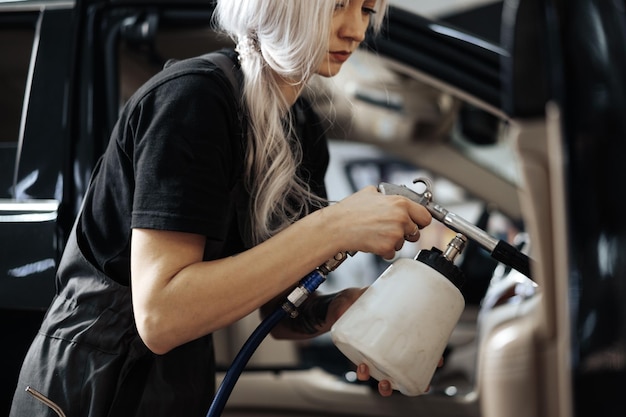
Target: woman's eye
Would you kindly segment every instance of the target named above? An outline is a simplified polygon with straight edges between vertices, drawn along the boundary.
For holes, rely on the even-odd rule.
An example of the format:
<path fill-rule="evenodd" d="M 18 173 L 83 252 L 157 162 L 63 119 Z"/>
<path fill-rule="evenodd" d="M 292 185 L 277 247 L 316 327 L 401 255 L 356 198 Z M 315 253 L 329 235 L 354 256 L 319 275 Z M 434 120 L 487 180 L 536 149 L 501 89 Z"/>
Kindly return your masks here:
<path fill-rule="evenodd" d="M 372 16 L 370 15 L 376 14 L 376 10 L 372 8 L 367 7 L 363 7 L 362 9 L 363 13 Z"/>
<path fill-rule="evenodd" d="M 363 14 L 370 15 L 370 16 L 376 13 L 376 10 L 372 7 L 367 6 L 363 6 L 361 9 Z M 347 7 L 347 1 L 337 1 L 335 4 L 335 11 L 339 10 L 344 9 Z"/>

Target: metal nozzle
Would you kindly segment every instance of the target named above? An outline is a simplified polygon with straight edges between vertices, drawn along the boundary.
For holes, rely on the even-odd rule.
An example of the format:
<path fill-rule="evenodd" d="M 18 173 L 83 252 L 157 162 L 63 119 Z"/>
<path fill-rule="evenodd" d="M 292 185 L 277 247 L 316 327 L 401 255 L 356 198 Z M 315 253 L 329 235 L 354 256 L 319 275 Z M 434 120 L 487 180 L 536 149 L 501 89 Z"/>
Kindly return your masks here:
<path fill-rule="evenodd" d="M 413 183 L 423 183 L 426 187 L 425 193 L 419 193 L 405 186 L 386 183 L 381 183 L 378 188 L 380 192 L 386 195 L 401 195 L 425 207 L 434 218 L 447 226 L 454 231 L 462 234 L 470 238 L 491 253 L 498 244 L 498 240 L 492 237 L 484 231 L 473 224 L 451 212 L 438 204 L 432 201 L 432 192 L 430 182 L 425 179 L 416 179 Z"/>
<path fill-rule="evenodd" d="M 450 261 L 453 262 L 457 256 L 461 254 L 468 239 L 463 235 L 459 233 L 448 243 L 448 245 L 443 255 L 444 257 Z"/>
<path fill-rule="evenodd" d="M 417 192 L 405 186 L 381 182 L 378 187 L 379 192 L 386 195 L 401 195 L 425 207 L 434 218 L 459 234 L 465 242 L 469 239 L 476 243 L 489 252 L 493 258 L 508 265 L 530 278 L 530 258 L 519 250 L 506 242 L 495 238 L 473 224 L 432 201 L 432 189 L 430 183 L 427 179 L 419 178 L 412 182 L 422 184 L 426 187 L 423 193 Z M 451 242 L 452 249 L 450 245 L 446 252 L 455 258 L 460 250 L 456 248 L 457 244 Z"/>

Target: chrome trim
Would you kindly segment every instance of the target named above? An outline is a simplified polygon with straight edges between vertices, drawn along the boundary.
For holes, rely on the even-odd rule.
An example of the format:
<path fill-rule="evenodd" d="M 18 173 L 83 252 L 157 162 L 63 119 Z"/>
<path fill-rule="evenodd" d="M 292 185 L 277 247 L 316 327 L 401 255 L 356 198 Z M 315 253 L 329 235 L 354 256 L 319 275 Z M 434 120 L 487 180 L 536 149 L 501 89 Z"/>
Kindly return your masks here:
<path fill-rule="evenodd" d="M 39 200 L 25 200 L 21 201 L 6 199 L 0 199 L 0 223 L 21 222 L 42 222 L 56 220 L 59 204 L 58 200 L 49 200 L 45 199 Z"/>
<path fill-rule="evenodd" d="M 39 0 L 35 1 L 23 0 L 14 0 L 4 1 L 0 0 L 0 13 L 31 11 L 36 11 L 44 9 L 71 9 L 75 7 L 75 1 L 69 0 Z"/>
<path fill-rule="evenodd" d="M 0 214 L 4 211 L 11 211 L 15 212 L 22 211 L 45 212 L 58 211 L 59 203 L 57 200 L 49 199 L 15 200 L 11 199 L 0 199 Z"/>

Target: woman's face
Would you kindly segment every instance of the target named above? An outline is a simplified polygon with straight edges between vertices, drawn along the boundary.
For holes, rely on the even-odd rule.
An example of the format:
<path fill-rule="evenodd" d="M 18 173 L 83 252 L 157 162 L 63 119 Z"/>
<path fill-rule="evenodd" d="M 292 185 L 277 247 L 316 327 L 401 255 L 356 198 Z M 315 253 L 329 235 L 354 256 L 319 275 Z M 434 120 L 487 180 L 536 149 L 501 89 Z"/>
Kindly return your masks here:
<path fill-rule="evenodd" d="M 375 7 L 378 0 L 337 0 L 331 24 L 331 29 L 329 41 L 329 49 L 317 72 L 320 76 L 331 77 L 338 73 L 342 65 L 358 47 L 360 43 L 364 40 L 366 31 L 370 22 L 371 15 L 375 13 Z"/>

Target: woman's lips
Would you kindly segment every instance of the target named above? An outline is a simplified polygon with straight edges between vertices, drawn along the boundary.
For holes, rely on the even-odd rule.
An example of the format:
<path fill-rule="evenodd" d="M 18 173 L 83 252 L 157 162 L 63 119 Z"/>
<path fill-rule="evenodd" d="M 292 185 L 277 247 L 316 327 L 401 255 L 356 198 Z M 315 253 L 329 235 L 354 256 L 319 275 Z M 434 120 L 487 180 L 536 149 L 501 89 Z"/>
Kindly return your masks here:
<path fill-rule="evenodd" d="M 329 54 L 335 62 L 343 63 L 344 62 L 350 57 L 351 53 L 352 52 L 346 51 L 330 51 Z"/>

